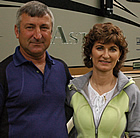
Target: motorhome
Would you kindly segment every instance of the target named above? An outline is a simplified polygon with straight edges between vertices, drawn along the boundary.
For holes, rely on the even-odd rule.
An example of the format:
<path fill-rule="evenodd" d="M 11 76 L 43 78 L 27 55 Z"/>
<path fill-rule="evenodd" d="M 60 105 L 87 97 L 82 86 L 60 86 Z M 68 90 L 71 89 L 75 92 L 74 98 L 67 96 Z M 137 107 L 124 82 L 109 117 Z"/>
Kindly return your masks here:
<path fill-rule="evenodd" d="M 53 31 L 53 37 L 50 46 L 48 50 L 51 55 L 59 58 L 64 60 L 68 64 L 70 71 L 72 75 L 80 75 L 85 73 L 91 69 L 85 68 L 82 59 L 82 46 L 83 38 L 90 29 L 96 23 L 111 22 L 116 25 L 120 27 L 123 31 L 126 37 L 128 44 L 129 52 L 123 68 L 122 69 L 127 75 L 134 76 L 134 78 L 138 80 L 140 75 L 140 42 L 140 0 L 57 0 L 40 0 L 44 3 L 49 6 L 53 13 L 55 18 L 55 25 Z M 19 7 L 24 3 L 29 0 L 1 0 L 0 3 L 0 61 L 9 55 L 13 53 L 15 48 L 18 44 L 17 40 L 14 33 L 14 27 L 16 19 L 16 12 Z"/>

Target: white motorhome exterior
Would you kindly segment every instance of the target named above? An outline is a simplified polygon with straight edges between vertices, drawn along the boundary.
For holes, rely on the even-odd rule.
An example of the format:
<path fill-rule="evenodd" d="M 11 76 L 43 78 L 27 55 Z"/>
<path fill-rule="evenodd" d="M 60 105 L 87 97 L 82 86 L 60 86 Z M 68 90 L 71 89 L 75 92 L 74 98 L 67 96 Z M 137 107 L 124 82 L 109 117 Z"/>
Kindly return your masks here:
<path fill-rule="evenodd" d="M 129 45 L 129 51 L 125 65 L 127 67 L 131 67 L 131 70 L 133 70 L 133 63 L 135 68 L 139 69 L 140 67 L 140 11 L 139 6 L 140 8 L 140 0 L 57 0 L 40 0 L 44 3 L 49 6 L 53 13 L 55 17 L 55 24 L 54 28 L 52 41 L 51 45 L 48 50 L 51 55 L 58 57 L 62 59 L 67 63 L 70 68 L 79 68 L 84 67 L 82 60 L 82 49 L 81 49 L 83 37 L 90 29 L 96 23 L 111 22 L 116 25 L 120 27 L 123 31 L 126 37 L 126 39 Z M 24 3 L 29 0 L 1 0 L 0 3 L 0 61 L 9 55 L 13 53 L 15 48 L 18 44 L 14 32 L 14 28 L 16 17 L 16 12 L 19 7 Z M 111 6 L 109 8 L 110 12 L 107 11 L 107 5 Z"/>

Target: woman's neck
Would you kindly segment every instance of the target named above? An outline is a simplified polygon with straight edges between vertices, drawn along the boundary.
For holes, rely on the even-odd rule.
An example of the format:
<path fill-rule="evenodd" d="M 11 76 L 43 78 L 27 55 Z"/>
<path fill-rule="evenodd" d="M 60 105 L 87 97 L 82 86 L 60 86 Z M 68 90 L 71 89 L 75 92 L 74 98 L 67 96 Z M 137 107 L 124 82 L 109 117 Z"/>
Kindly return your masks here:
<path fill-rule="evenodd" d="M 108 72 L 104 73 L 106 72 L 94 72 L 93 70 L 93 73 L 90 79 L 91 86 L 101 95 L 113 89 L 116 83 L 117 78 L 112 74 L 114 73 Z"/>

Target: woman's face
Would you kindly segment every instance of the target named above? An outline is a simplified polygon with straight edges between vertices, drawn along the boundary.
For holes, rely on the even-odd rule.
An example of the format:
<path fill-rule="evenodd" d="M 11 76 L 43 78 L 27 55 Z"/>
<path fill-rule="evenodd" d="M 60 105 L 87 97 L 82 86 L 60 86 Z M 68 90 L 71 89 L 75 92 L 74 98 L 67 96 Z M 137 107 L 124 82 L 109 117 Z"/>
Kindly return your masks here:
<path fill-rule="evenodd" d="M 92 59 L 93 64 L 93 68 L 94 72 L 96 69 L 97 71 L 106 72 L 111 71 L 113 74 L 113 69 L 116 65 L 116 64 L 119 59 L 121 55 L 121 53 L 118 46 L 113 43 L 106 44 L 102 44 L 99 42 L 95 42 L 94 46 L 93 44 L 92 52 L 90 56 Z"/>

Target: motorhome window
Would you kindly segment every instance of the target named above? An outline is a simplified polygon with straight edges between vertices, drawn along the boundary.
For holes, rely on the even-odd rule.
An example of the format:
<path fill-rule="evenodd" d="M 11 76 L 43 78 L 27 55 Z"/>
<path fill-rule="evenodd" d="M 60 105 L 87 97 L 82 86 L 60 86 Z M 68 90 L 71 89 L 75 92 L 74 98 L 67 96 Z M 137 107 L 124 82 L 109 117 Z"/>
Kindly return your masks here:
<path fill-rule="evenodd" d="M 125 1 L 134 2 L 140 2 L 140 0 L 127 0 Z"/>

